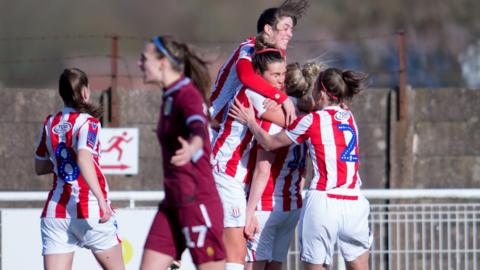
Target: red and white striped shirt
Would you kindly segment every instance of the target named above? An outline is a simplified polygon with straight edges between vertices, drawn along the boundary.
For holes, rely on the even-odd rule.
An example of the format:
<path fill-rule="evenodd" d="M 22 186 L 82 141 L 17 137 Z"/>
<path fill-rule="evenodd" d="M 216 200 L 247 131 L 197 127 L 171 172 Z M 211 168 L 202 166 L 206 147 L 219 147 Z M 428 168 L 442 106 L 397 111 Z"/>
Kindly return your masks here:
<path fill-rule="evenodd" d="M 266 186 L 256 210 L 261 211 L 288 211 L 300 208 L 302 207 L 301 186 L 302 179 L 305 173 L 307 148 L 306 143 L 294 144 L 276 150 L 275 154 L 275 158 L 272 164 L 270 175 Z M 284 130 L 279 126 L 264 120 L 262 122 L 262 128 L 271 134 L 275 134 Z"/>
<path fill-rule="evenodd" d="M 358 171 L 359 162 L 358 137 L 357 126 L 351 111 L 343 109 L 338 106 L 332 106 L 311 113 L 297 119 L 287 130 L 286 134 L 293 142 L 297 143 L 307 142 L 314 169 L 314 175 L 309 188 L 311 190 L 315 190 L 328 191 L 328 193 L 348 199 L 351 195 L 355 199 L 358 194 L 361 183 Z"/>
<path fill-rule="evenodd" d="M 48 116 L 44 123 L 43 129 L 37 142 L 37 146 L 35 152 L 36 159 L 43 160 L 50 160 L 53 165 L 54 182 L 42 213 L 42 217 L 69 218 L 86 218 L 99 217 L 102 215 L 96 198 L 89 188 L 80 171 L 80 169 L 76 162 L 79 149 L 86 149 L 92 153 L 95 168 L 99 183 L 104 196 L 107 200 L 108 186 L 105 178 L 100 169 L 98 160 L 100 151 L 99 133 L 101 126 L 99 120 L 85 113 L 80 113 L 66 106 L 63 110 L 54 115 Z"/>
<path fill-rule="evenodd" d="M 227 117 L 225 121 L 221 124 L 219 132 L 215 140 L 212 144 L 212 165 L 215 170 L 220 173 L 224 173 L 234 178 L 238 181 L 245 183 L 250 170 L 254 165 L 255 160 L 250 158 L 250 153 L 254 144 L 253 135 L 250 131 L 247 126 L 235 120 L 231 117 Z M 238 93 L 237 100 L 247 107 L 249 106 L 249 98 L 252 102 L 257 116 L 261 116 L 265 110 L 262 104 L 258 99 L 264 99 L 262 96 L 244 87 Z M 227 105 L 227 116 L 231 102 Z"/>
<path fill-rule="evenodd" d="M 221 123 L 226 117 L 226 112 L 228 104 L 240 90 L 243 86 L 238 77 L 236 66 L 237 62 L 241 59 L 246 59 L 251 62 L 254 51 L 255 38 L 249 38 L 242 42 L 221 68 L 217 76 L 210 98 L 211 105 L 210 110 L 211 117 Z"/>

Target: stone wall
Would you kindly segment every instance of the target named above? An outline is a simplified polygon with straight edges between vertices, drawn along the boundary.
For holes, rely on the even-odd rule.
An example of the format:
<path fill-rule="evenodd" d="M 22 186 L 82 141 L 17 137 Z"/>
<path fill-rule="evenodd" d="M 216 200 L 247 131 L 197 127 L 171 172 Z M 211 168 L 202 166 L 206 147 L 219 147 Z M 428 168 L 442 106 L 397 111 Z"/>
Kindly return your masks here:
<path fill-rule="evenodd" d="M 441 188 L 445 187 L 456 188 L 467 187 L 476 188 L 480 187 L 480 91 L 461 89 L 438 89 L 434 91 L 426 89 L 418 89 L 410 92 L 414 99 L 411 125 L 413 130 L 412 163 L 412 182 L 403 182 L 399 186 Z"/>
<path fill-rule="evenodd" d="M 476 187 L 480 186 L 480 128 L 479 124 L 480 110 L 480 91 L 457 89 L 417 89 L 408 91 L 409 114 L 406 120 L 398 121 L 396 116 L 397 104 L 395 91 L 387 89 L 371 89 L 357 96 L 351 106 L 359 128 L 360 156 L 360 167 L 361 177 L 365 188 L 445 188 Z M 56 90 L 48 89 L 0 89 L 0 191 L 15 190 L 19 191 L 46 190 L 50 188 L 51 176 L 39 176 L 34 175 L 33 160 L 34 143 L 44 119 L 47 115 L 61 108 L 62 104 Z M 160 149 L 154 131 L 158 117 L 161 98 L 161 90 L 131 90 L 119 89 L 121 127 L 138 127 L 140 131 L 140 151 L 139 174 L 134 176 L 107 176 L 112 190 L 162 190 L 162 171 Z M 93 96 L 98 98 L 98 92 Z"/>

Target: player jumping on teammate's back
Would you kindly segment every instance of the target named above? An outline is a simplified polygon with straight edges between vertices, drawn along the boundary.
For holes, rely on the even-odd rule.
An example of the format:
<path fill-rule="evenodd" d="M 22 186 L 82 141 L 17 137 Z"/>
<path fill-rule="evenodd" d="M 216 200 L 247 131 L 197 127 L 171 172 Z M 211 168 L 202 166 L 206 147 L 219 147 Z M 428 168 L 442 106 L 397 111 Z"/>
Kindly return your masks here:
<path fill-rule="evenodd" d="M 213 150 L 212 161 L 214 164 L 214 176 L 217 187 L 221 196 L 224 209 L 224 241 L 227 253 L 227 269 L 239 269 L 244 267 L 246 252 L 246 240 L 244 234 L 244 228 L 246 220 L 246 192 L 247 182 L 255 164 L 249 163 L 251 156 L 251 151 L 253 144 L 252 135 L 247 126 L 229 117 L 224 122 L 214 143 Z M 285 73 L 285 60 L 280 50 L 277 49 L 257 50 L 252 59 L 257 72 L 268 82 L 277 89 L 283 89 Z M 267 117 L 272 113 L 263 106 L 264 97 L 243 86 L 235 97 L 246 105 L 251 102 L 255 109 L 258 117 Z"/>
<path fill-rule="evenodd" d="M 233 99 L 240 89 L 244 86 L 254 91 L 279 103 L 281 103 L 287 114 L 286 120 L 288 124 L 294 120 L 295 116 L 295 107 L 284 93 L 274 88 L 263 79 L 256 73 L 251 63 L 254 52 L 254 47 L 255 37 L 244 40 L 240 45 L 230 56 L 227 61 L 219 70 L 210 98 L 210 113 L 212 117 L 218 125 L 222 124 L 226 119 L 226 113 L 228 105 Z M 287 0 L 278 7 L 270 8 L 263 11 L 257 21 L 257 35 L 264 35 L 268 42 L 272 44 L 284 54 L 287 48 L 289 42 L 293 36 L 293 31 L 294 27 L 305 12 L 308 6 L 308 1 L 304 0 Z M 217 130 L 213 130 L 213 135 Z"/>

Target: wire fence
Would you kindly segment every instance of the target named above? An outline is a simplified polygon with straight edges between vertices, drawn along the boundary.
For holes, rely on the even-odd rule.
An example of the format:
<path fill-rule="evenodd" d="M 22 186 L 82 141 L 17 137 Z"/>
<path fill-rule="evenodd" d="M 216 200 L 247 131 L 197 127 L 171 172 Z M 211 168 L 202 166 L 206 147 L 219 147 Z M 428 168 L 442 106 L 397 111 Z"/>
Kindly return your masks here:
<path fill-rule="evenodd" d="M 0 82 L 9 87 L 22 87 L 55 86 L 56 78 L 60 70 L 67 66 L 76 66 L 87 71 L 89 77 L 103 79 L 102 88 L 109 84 L 109 78 L 119 78 L 118 86 L 126 88 L 138 87 L 141 75 L 136 63 L 145 41 L 150 38 L 145 36 L 139 36 L 107 34 L 103 35 L 57 35 L 0 37 L 0 47 L 5 54 L 0 53 Z M 339 39 L 314 39 L 292 40 L 288 52 L 288 60 L 302 62 L 314 59 L 335 66 L 365 71 L 371 75 L 373 86 L 384 87 L 394 87 L 398 85 L 399 64 L 398 57 L 398 41 L 399 33 L 385 33 L 381 34 Z M 186 40 L 197 48 L 211 64 L 211 74 L 213 78 L 219 68 L 241 40 L 218 40 L 214 41 L 202 40 Z M 116 68 L 117 73 L 113 74 Z"/>

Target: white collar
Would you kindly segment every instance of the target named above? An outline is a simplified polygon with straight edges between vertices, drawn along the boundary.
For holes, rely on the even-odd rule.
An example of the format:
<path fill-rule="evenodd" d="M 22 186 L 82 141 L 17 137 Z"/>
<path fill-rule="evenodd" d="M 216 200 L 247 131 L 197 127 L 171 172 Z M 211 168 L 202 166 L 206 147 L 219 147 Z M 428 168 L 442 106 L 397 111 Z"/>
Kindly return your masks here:
<path fill-rule="evenodd" d="M 164 93 L 164 97 L 168 96 L 177 91 L 182 87 L 190 83 L 190 79 L 186 77 L 185 78 L 177 82 L 172 86 Z"/>

